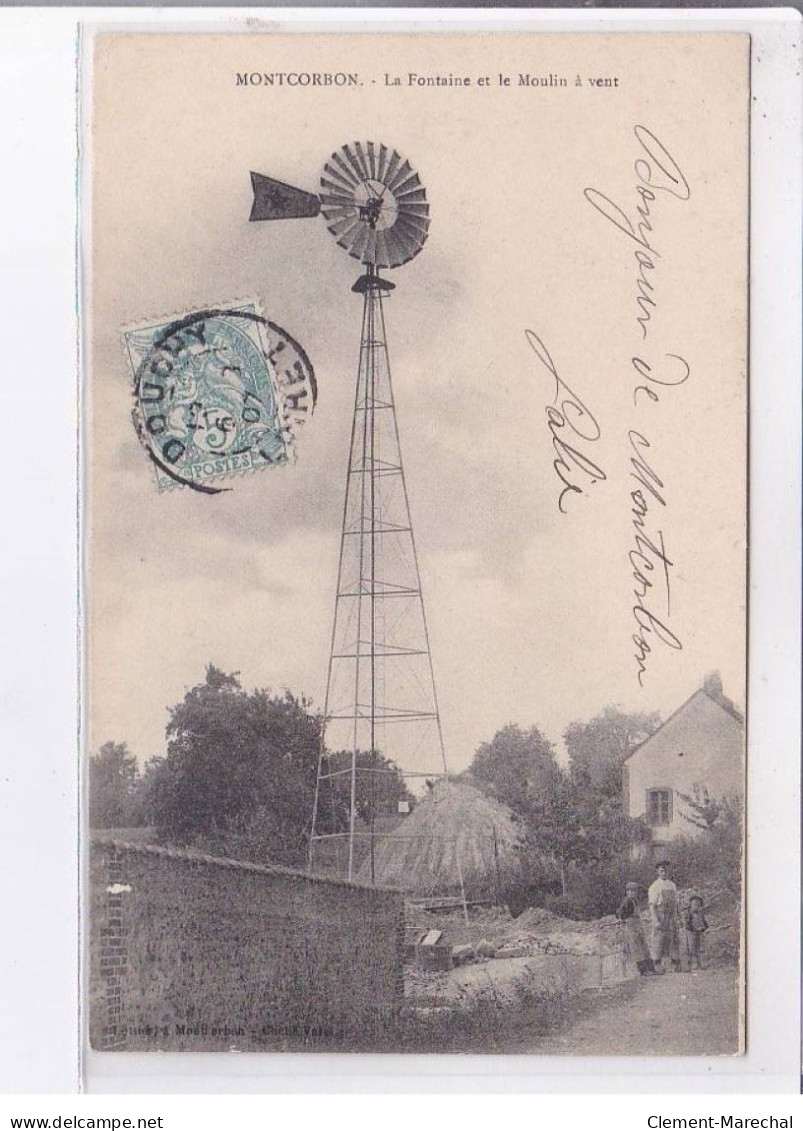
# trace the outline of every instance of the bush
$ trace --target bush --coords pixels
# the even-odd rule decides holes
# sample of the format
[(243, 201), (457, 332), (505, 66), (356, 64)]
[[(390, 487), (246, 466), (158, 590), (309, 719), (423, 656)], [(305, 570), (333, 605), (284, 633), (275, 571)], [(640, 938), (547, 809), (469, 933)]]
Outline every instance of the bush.
[(562, 893), (560, 880), (545, 873), (506, 888), (504, 898), (514, 919), (529, 907), (542, 907), (559, 916), (581, 920), (598, 918), (615, 913), (625, 893), (625, 883), (636, 880), (642, 888), (642, 898), (646, 898), (647, 889), (654, 878), (654, 871), (650, 861), (632, 861), (627, 854), (610, 862), (572, 868), (568, 873), (566, 895)]
[(702, 896), (709, 927), (705, 941), (707, 957), (714, 961), (738, 961), (740, 950), (742, 891), (742, 841), (741, 804), (738, 799), (725, 798), (718, 802), (716, 820), (698, 836), (677, 838), (673, 843), (670, 853), (675, 881), (684, 895), (691, 889)]
[(508, 906), (511, 916), (515, 919), (526, 910), (533, 907), (539, 908), (546, 906), (546, 900), (561, 893), (561, 883), (559, 878), (549, 876), (545, 870), (541, 870), (527, 878), (522, 877), (517, 880), (509, 882), (505, 887), (502, 896), (502, 901)]
[(722, 838), (707, 834), (694, 838), (678, 838), (671, 847), (672, 875), (679, 888), (694, 888), (713, 887), (728, 893), (733, 900), (739, 901), (741, 897), (741, 845), (727, 845)]
[(590, 912), (584, 900), (575, 893), (570, 892), (565, 895), (548, 895), (544, 904), (546, 910), (559, 917), (580, 920), (591, 919), (598, 916)]
[(641, 898), (645, 900), (647, 888), (654, 878), (653, 866), (647, 861), (634, 861), (624, 855), (610, 862), (575, 868), (569, 872), (566, 895), (551, 895), (544, 902), (543, 906), (553, 913), (564, 917), (582, 920), (601, 918), (615, 913), (625, 894), (625, 885), (629, 882), (636, 881), (641, 889)]
[[(708, 806), (715, 817), (708, 826), (698, 825), (699, 835), (676, 838), (666, 852), (672, 863), (672, 876), (680, 890), (680, 907), (684, 911), (690, 889), (698, 892), (703, 898), (710, 930), (706, 940), (707, 950), (712, 961), (738, 959), (741, 900), (741, 802), (737, 799), (723, 798)], [(627, 851), (610, 860), (572, 867), (567, 870), (567, 892), (563, 895), (554, 870), (536, 859), (528, 859), (528, 879), (505, 890), (505, 898), (514, 919), (528, 907), (544, 907), (554, 915), (579, 920), (591, 920), (614, 914), (625, 895), (625, 885), (634, 881), (640, 886), (640, 903), (645, 906), (648, 888), (655, 878), (654, 864), (648, 854), (634, 860)]]

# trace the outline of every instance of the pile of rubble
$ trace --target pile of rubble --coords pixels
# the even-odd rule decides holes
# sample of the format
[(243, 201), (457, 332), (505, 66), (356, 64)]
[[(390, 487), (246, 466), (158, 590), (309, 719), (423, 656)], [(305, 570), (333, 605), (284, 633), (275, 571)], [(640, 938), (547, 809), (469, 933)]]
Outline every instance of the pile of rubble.
[(623, 931), (614, 915), (586, 923), (565, 919), (541, 909), (531, 909), (514, 920), (506, 909), (471, 910), (468, 926), (460, 915), (432, 915), (438, 926), (423, 926), (420, 910), (415, 914), (415, 926), (407, 932), (408, 961), (405, 968), (405, 993), (411, 1008), (418, 1010), (474, 1008), (482, 999), (507, 1007), (522, 1005), (533, 993), (547, 995), (574, 993), (627, 979), (633, 972), (625, 959)]
[(558, 953), (582, 955), (590, 955), (608, 951), (615, 943), (619, 921), (612, 915), (594, 921), (578, 921), (562, 918), (542, 909), (531, 908), (511, 923), (505, 934), (504, 942), (498, 953), (504, 954), (519, 953)]
[(506, 908), (472, 909), (467, 925), (460, 911), (422, 913), (420, 909), (411, 908), (407, 918), (415, 923), (407, 931), (407, 957), (414, 960), (419, 968), (430, 970), (444, 970), (469, 963), (543, 955), (596, 956), (616, 950), (621, 946), (621, 927), (613, 915), (592, 921), (576, 921), (557, 916), (544, 909), (531, 908), (514, 920)]

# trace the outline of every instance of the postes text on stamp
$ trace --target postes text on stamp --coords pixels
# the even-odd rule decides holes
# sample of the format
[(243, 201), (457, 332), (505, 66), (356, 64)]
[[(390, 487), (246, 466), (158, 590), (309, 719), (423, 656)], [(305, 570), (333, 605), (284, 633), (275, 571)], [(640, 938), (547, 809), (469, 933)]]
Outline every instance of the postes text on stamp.
[(285, 331), (259, 314), (255, 302), (228, 309), (209, 309), (125, 331), (124, 339), (134, 381), (133, 419), (139, 437), (154, 464), (159, 490), (183, 486), (213, 494), (221, 490), (220, 481), (245, 472), (285, 464), (292, 458), (296, 432), (314, 408), (317, 391), (313, 369), (303, 348)]

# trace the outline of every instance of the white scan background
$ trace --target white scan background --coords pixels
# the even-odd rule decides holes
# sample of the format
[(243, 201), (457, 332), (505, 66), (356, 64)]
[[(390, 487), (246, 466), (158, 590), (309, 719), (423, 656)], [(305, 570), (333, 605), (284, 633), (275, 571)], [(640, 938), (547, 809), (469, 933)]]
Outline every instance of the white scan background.
[(750, 670), (749, 709), (748, 1055), (730, 1059), (640, 1059), (269, 1056), (213, 1054), (86, 1056), (84, 1084), (92, 1092), (443, 1091), (733, 1092), (796, 1091), (799, 1085), (799, 910), (800, 336), (801, 17), (791, 9), (663, 12), (370, 10), (126, 10), (63, 9), (0, 10), (0, 130), (6, 162), (0, 186), (2, 241), (0, 284), (5, 376), (0, 384), (6, 445), (5, 553), (0, 557), (6, 645), (2, 652), (0, 813), (6, 929), (0, 933), (0, 975), (4, 1017), (0, 1025), (0, 1091), (70, 1093), (81, 1087), (83, 1038), (79, 1017), (78, 956), (78, 557), (76, 525), (78, 365), (76, 337), (76, 53), (78, 21), (106, 26), (248, 30), (244, 18), (267, 19), (280, 30), (457, 28), (561, 31), (736, 30), (752, 33)]

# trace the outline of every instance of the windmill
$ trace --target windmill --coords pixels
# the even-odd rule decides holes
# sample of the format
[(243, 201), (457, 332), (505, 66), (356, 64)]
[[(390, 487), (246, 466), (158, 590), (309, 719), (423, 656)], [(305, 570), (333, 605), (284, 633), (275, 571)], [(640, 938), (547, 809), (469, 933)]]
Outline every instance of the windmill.
[(309, 853), (310, 870), (323, 863), (352, 879), (359, 868), (374, 881), (374, 847), (383, 800), (400, 777), (413, 796), (448, 776), (423, 598), (400, 447), (382, 302), (395, 287), (379, 271), (407, 263), (419, 253), (427, 238), (430, 221), (425, 189), (409, 162), (384, 145), (356, 142), (333, 153), (323, 168), (318, 196), (254, 172), (251, 221), (322, 217), (339, 245), (364, 268), (351, 290), (363, 296), (361, 338), (342, 523), (338, 575)]

